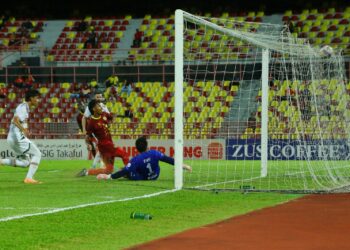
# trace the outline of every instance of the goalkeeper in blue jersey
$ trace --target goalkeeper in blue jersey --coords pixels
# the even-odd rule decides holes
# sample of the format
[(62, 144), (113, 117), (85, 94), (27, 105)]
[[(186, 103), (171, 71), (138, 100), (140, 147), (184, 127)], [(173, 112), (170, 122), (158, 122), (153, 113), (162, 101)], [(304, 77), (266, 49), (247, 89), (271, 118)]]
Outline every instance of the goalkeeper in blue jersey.
[[(148, 145), (147, 141), (145, 137), (141, 137), (136, 140), (136, 148), (140, 153), (140, 154), (132, 158), (127, 165), (123, 168), (112, 174), (101, 174), (97, 175), (97, 180), (108, 179), (117, 179), (123, 177), (125, 177), (131, 180), (155, 180), (159, 177), (160, 171), (159, 161), (165, 162), (169, 164), (174, 165), (174, 159), (156, 150), (148, 150)], [(189, 165), (183, 164), (183, 168), (191, 173), (192, 169)]]

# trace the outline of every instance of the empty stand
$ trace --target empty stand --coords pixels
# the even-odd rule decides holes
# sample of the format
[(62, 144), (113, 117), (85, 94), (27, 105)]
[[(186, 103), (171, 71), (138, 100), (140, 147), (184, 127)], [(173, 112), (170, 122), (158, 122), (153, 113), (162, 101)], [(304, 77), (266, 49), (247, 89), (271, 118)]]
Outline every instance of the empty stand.
[[(112, 61), (113, 54), (118, 47), (118, 44), (129, 24), (130, 17), (125, 17), (129, 19), (91, 19), (89, 22), (89, 28), (81, 32), (78, 28), (80, 21), (76, 20), (71, 20), (67, 22), (55, 44), (48, 55), (47, 60), (52, 61), (103, 61), (108, 62)], [(91, 36), (95, 33), (95, 37)]]
[(344, 10), (336, 10), (333, 8), (323, 11), (316, 9), (309, 10), (307, 9), (303, 10), (301, 14), (293, 14), (292, 11), (286, 11), (282, 19), (285, 22), (291, 21), (293, 24), (292, 31), (295, 36), (307, 39), (313, 44), (317, 46), (329, 45), (336, 49), (342, 49), (346, 55), (350, 53), (350, 27), (349, 23), (350, 17), (350, 6)]
[[(269, 110), (269, 133), (271, 139), (302, 139), (301, 137), (312, 139), (316, 139), (320, 136), (317, 131), (317, 127), (322, 127), (324, 132), (323, 138), (330, 139), (343, 139), (346, 133), (346, 125), (340, 116), (350, 108), (344, 101), (347, 98), (340, 98), (343, 87), (335, 78), (331, 80), (320, 80), (320, 88), (314, 89), (315, 84), (308, 82), (302, 82), (296, 81), (292, 82), (286, 81), (281, 82), (275, 81), (269, 92), (270, 105)], [(259, 107), (256, 113), (256, 121), (251, 128), (248, 123), (241, 137), (244, 139), (260, 137), (260, 127), (261, 107)], [(316, 103), (312, 102), (312, 93), (316, 94), (318, 102)], [(298, 90), (291, 94), (288, 93), (289, 89)], [(346, 83), (346, 89), (350, 89), (350, 82)], [(260, 92), (256, 100), (260, 101), (261, 94)], [(300, 110), (296, 105), (301, 105)], [(316, 120), (319, 115), (320, 119)]]
[(40, 34), (43, 30), (44, 24), (44, 20), (25, 20), (21, 19), (17, 20), (13, 17), (12, 17), (4, 23), (1, 24), (0, 35), (0, 50), (24, 50), (28, 49), (28, 44), (32, 44), (37, 42), (40, 36)]

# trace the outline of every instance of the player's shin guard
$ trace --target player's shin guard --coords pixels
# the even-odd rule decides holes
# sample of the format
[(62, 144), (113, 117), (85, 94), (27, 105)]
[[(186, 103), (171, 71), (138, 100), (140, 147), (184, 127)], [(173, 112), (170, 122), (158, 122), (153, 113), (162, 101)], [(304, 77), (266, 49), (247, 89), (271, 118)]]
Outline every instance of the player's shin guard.
[(91, 168), (96, 168), (97, 165), (100, 161), (102, 163), (100, 154), (98, 151), (93, 160), (93, 162)]
[(115, 152), (115, 156), (118, 157), (122, 158), (122, 160), (124, 164), (125, 167), (127, 165), (129, 161), (129, 157), (127, 153), (122, 149), (118, 147), (117, 147)]

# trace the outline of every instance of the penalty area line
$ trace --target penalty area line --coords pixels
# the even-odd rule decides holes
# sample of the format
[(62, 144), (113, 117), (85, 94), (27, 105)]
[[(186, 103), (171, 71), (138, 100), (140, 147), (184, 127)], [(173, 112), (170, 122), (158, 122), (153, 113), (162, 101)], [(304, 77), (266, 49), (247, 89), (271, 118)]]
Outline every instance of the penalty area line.
[(36, 213), (19, 215), (2, 218), (0, 218), (0, 222), (2, 222), (20, 219), (28, 217), (32, 217), (37, 216), (51, 214), (57, 213), (70, 210), (78, 209), (87, 207), (96, 206), (113, 203), (129, 201), (141, 199), (144, 199), (153, 197), (168, 193), (179, 191), (178, 189), (171, 189), (173, 190), (168, 190), (154, 193), (135, 197), (124, 198), (115, 200), (111, 200), (99, 202), (83, 204), (74, 206), (61, 208), (53, 209), (48, 211)]

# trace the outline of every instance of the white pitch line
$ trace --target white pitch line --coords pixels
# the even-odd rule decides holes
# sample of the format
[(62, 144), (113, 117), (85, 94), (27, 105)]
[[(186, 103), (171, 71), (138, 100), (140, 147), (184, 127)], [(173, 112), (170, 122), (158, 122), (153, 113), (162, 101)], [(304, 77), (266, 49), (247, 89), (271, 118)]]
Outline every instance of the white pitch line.
[(211, 186), (223, 184), (232, 183), (247, 181), (251, 181), (257, 179), (262, 178), (264, 177), (259, 176), (257, 177), (253, 177), (245, 179), (239, 180), (235, 180), (227, 181), (212, 183), (203, 185), (199, 185), (192, 188), (199, 188)]
[(52, 207), (48, 208), (32, 207), (28, 207), (24, 208), (24, 207), (19, 208), (13, 207), (0, 207), (0, 210), (44, 210), (57, 209), (59, 208), (54, 208)]
[(150, 198), (156, 196), (168, 193), (170, 193), (178, 191), (178, 189), (171, 189), (173, 190), (168, 190), (154, 193), (141, 196), (133, 197), (129, 198), (125, 198), (117, 200), (112, 200), (93, 203), (83, 204), (75, 206), (67, 207), (63, 208), (59, 208), (51, 210), (45, 212), (28, 214), (12, 216), (3, 218), (0, 218), (0, 222), (8, 221), (30, 217), (42, 215), (51, 214), (70, 210), (82, 208), (107, 204), (112, 203), (128, 201), (140, 199)]

